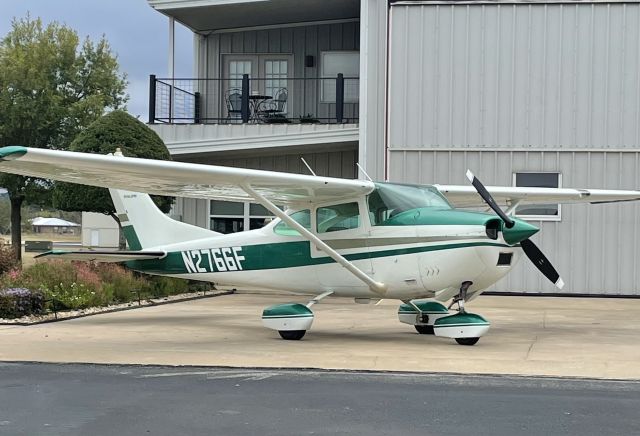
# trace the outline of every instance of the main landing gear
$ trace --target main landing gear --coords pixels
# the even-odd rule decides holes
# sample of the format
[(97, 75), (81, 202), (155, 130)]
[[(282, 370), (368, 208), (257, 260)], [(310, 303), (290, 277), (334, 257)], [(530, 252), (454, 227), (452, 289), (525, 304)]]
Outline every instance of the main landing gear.
[[(466, 281), (461, 284), (459, 292), (448, 307), (436, 301), (407, 301), (398, 309), (398, 315), (401, 322), (414, 325), (419, 334), (432, 334), (436, 336), (454, 338), (459, 345), (473, 345), (490, 329), (490, 323), (480, 315), (466, 312), (464, 305), (467, 296), (467, 292), (472, 282)], [(450, 314), (450, 309), (457, 304), (457, 313)]]
[(333, 290), (319, 295), (311, 300), (305, 305), (297, 303), (289, 303), (276, 305), (265, 308), (262, 315), (263, 325), (266, 327), (278, 331), (282, 339), (287, 340), (298, 340), (302, 339), (313, 323), (314, 315), (310, 308), (320, 300), (332, 294)]

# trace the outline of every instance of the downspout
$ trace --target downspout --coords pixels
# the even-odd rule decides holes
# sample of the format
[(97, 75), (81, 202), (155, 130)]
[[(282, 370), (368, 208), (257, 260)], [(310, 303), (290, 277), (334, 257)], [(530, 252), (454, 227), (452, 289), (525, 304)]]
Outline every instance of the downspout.
[(391, 21), (391, 0), (387, 1), (386, 46), (385, 54), (386, 58), (385, 63), (385, 102), (384, 145), (384, 180), (388, 182), (389, 180), (389, 167), (390, 163), (389, 148), (389, 132), (390, 128), (389, 111), (389, 103), (390, 91), (389, 87), (390, 59), (390, 43)]

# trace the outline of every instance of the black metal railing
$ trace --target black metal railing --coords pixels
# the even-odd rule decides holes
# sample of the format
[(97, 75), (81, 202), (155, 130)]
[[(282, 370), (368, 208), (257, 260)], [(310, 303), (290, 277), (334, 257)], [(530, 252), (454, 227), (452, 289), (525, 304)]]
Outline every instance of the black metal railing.
[(235, 78), (225, 79), (163, 79), (150, 75), (149, 104), (149, 123), (192, 124), (208, 123), (220, 124), (264, 123), (268, 124), (303, 123), (357, 123), (359, 112), (359, 78), (345, 77), (341, 74), (330, 78), (287, 78), (283, 77), (253, 78), (245, 74)]

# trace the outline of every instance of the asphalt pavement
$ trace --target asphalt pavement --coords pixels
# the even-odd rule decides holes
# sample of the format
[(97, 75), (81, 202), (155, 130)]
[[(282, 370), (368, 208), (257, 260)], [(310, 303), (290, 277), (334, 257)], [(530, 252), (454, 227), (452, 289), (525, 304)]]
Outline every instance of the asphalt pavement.
[(0, 435), (281, 435), (496, 435), (567, 435), (640, 434), (640, 382), (575, 379), (437, 374), (377, 373), (301, 370), (232, 369), (197, 367), (168, 367), (62, 364), (1, 363), (0, 368)]

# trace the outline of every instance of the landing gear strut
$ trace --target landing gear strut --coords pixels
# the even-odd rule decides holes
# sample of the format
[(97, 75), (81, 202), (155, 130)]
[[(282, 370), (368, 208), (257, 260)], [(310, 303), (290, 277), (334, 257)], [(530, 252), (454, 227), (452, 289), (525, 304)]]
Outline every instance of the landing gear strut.
[(447, 309), (451, 309), (457, 302), (458, 308), (459, 313), (465, 313), (464, 303), (465, 303), (467, 293), (468, 289), (473, 283), (469, 281), (464, 281), (461, 285), (459, 293), (453, 299), (451, 303)]

